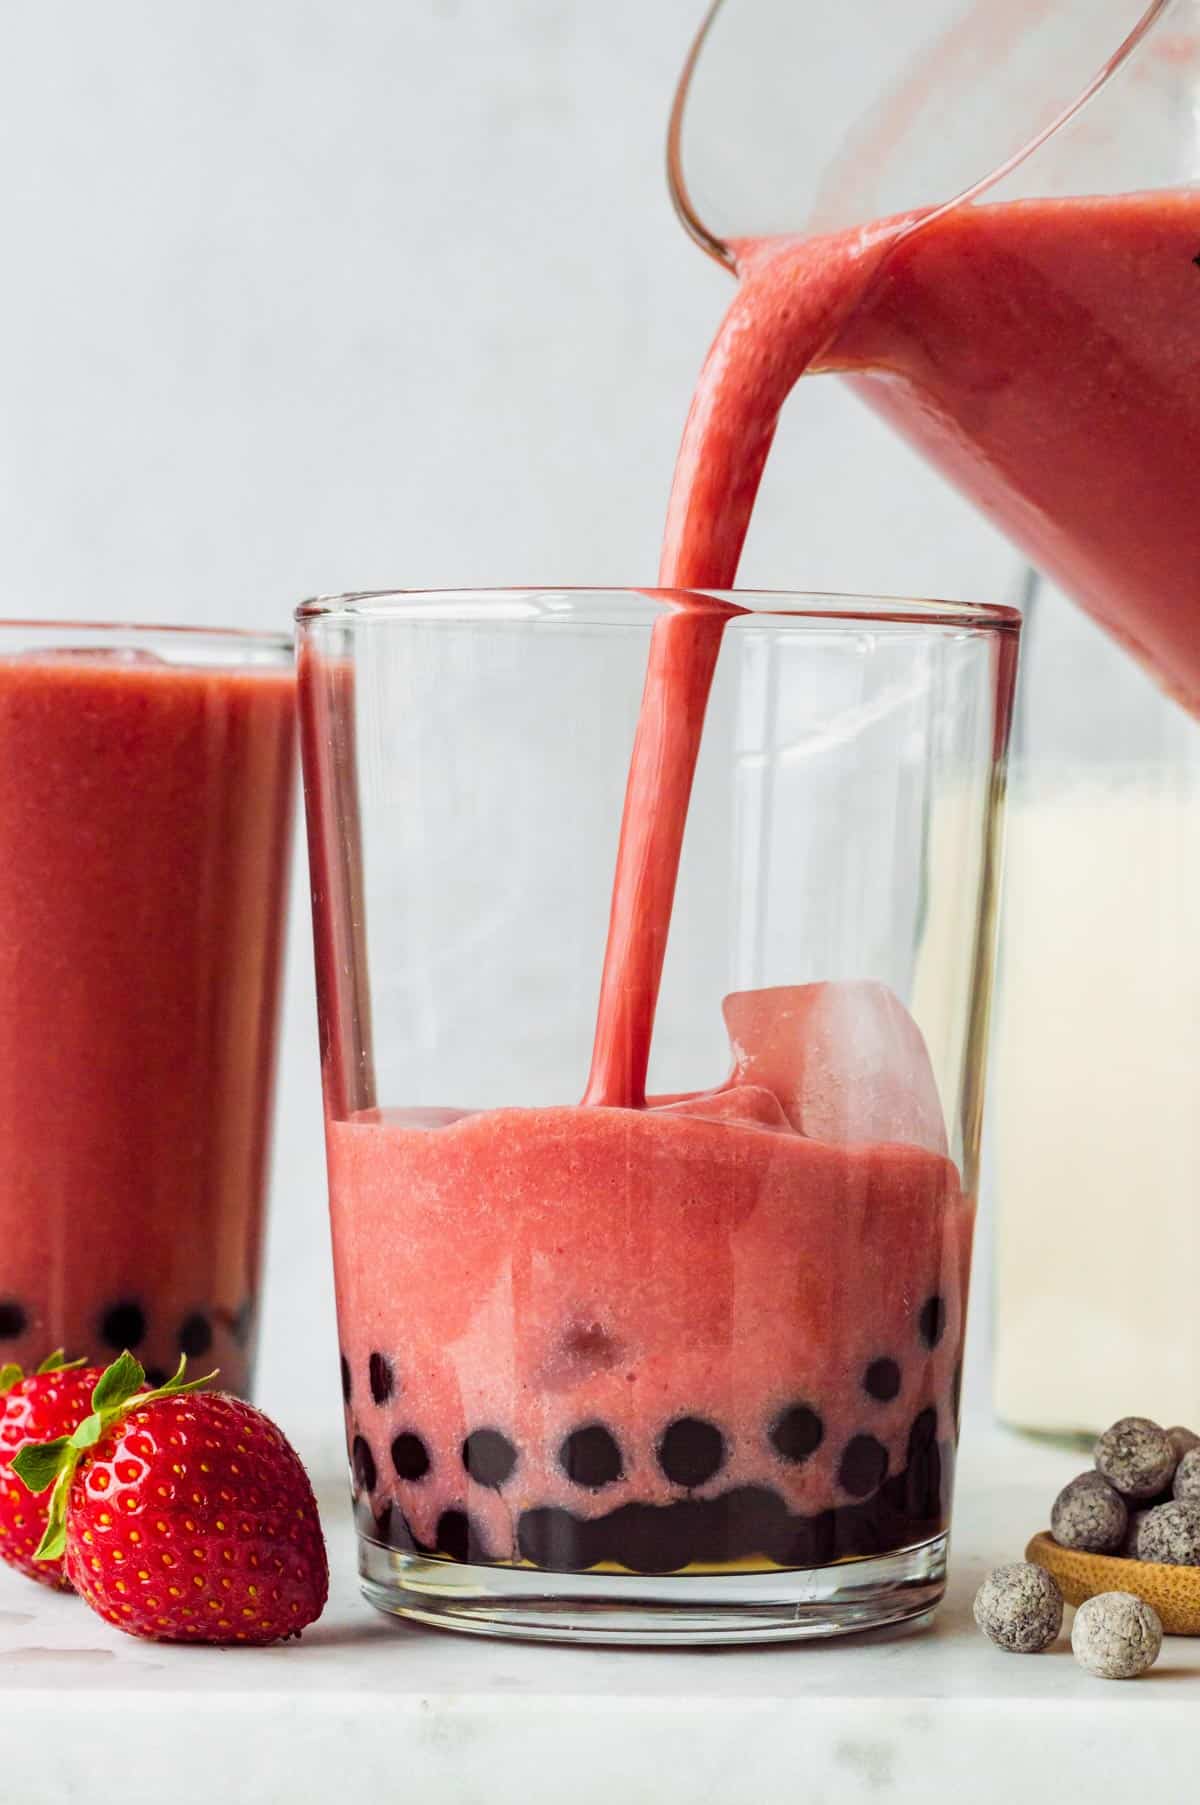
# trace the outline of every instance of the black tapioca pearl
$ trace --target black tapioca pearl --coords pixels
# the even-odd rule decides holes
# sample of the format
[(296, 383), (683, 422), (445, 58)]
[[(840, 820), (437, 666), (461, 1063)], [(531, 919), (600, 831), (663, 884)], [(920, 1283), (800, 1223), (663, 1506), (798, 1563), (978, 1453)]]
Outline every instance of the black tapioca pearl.
[(705, 1483), (719, 1471), (725, 1460), (725, 1439), (720, 1430), (712, 1423), (696, 1417), (682, 1417), (671, 1423), (664, 1432), (659, 1442), (657, 1452), (660, 1466), (666, 1477), (674, 1484), (692, 1489)]
[(771, 1442), (782, 1458), (792, 1464), (801, 1464), (813, 1454), (824, 1439), (824, 1424), (819, 1414), (806, 1404), (796, 1404), (786, 1409), (774, 1422), (769, 1433)]
[(675, 1571), (688, 1563), (689, 1553), (683, 1542), (679, 1505), (656, 1505), (644, 1503), (629, 1503), (611, 1512), (598, 1524), (594, 1557), (619, 1564), (636, 1573), (659, 1574)]
[(352, 1384), (350, 1366), (345, 1356), (340, 1354), (340, 1371), (342, 1395), (345, 1403), (350, 1403)]
[(157, 1366), (150, 1366), (145, 1369), (146, 1380), (151, 1387), (156, 1389), (166, 1384), (169, 1376), (164, 1368)]
[(924, 1521), (939, 1517), (943, 1504), (944, 1477), (942, 1453), (937, 1439), (938, 1415), (936, 1408), (929, 1406), (918, 1413), (911, 1426), (907, 1449), (907, 1467), (902, 1477), (904, 1489), (903, 1508), (909, 1517)]
[(535, 1507), (522, 1512), (518, 1520), (516, 1534), (518, 1551), (522, 1559), (544, 1569), (567, 1572), (585, 1570), (601, 1559), (608, 1558), (606, 1537), (604, 1552), (594, 1548), (593, 1525), (562, 1507)]
[(28, 1316), (23, 1306), (13, 1298), (0, 1301), (0, 1339), (16, 1339), (24, 1333), (28, 1326)]
[(145, 1314), (139, 1303), (133, 1300), (123, 1300), (106, 1310), (101, 1322), (101, 1334), (107, 1346), (117, 1351), (134, 1350), (145, 1337), (147, 1326)]
[(462, 1445), (461, 1456), (463, 1465), (472, 1478), (482, 1485), (497, 1489), (503, 1486), (513, 1472), (518, 1462), (517, 1449), (502, 1432), (488, 1427), (474, 1431), (466, 1437)]
[[(380, 1540), (385, 1541), (390, 1548), (407, 1552), (413, 1552), (415, 1545), (410, 1526), (401, 1511), (393, 1504), (389, 1504), (376, 1521)], [(386, 1517), (386, 1534), (378, 1527)]]
[(180, 1326), (178, 1337), (180, 1351), (190, 1358), (201, 1358), (209, 1352), (213, 1343), (213, 1329), (209, 1319), (203, 1312), (194, 1312), (188, 1316)]
[(811, 1516), (790, 1516), (781, 1531), (773, 1556), (780, 1566), (795, 1568), (815, 1567), (829, 1563), (835, 1556), (837, 1512), (830, 1508)]
[(715, 1559), (726, 1560), (756, 1556), (771, 1560), (777, 1559), (779, 1549), (786, 1543), (790, 1518), (786, 1503), (778, 1493), (766, 1487), (747, 1485), (733, 1488), (719, 1502), (723, 1507), (723, 1544)]
[(887, 1449), (873, 1436), (861, 1434), (852, 1437), (843, 1450), (839, 1461), (838, 1478), (840, 1486), (852, 1496), (858, 1498), (864, 1497), (877, 1489), (886, 1477), (888, 1465)]
[(378, 1406), (386, 1403), (393, 1395), (395, 1388), (394, 1368), (390, 1359), (382, 1353), (375, 1351), (370, 1354), (368, 1365), (369, 1386), (373, 1400)]
[(600, 1489), (615, 1482), (623, 1476), (623, 1462), (619, 1445), (608, 1429), (601, 1424), (591, 1424), (572, 1431), (564, 1440), (559, 1451), (559, 1464), (573, 1484), (590, 1489)]
[(887, 1357), (882, 1357), (872, 1361), (865, 1369), (862, 1380), (863, 1388), (872, 1399), (881, 1402), (889, 1402), (895, 1399), (901, 1388), (901, 1368), (895, 1360)]
[(486, 1543), (474, 1521), (467, 1512), (459, 1508), (451, 1508), (443, 1511), (438, 1520), (435, 1534), (435, 1546), (438, 1553), (460, 1562), (487, 1561), (491, 1559)]
[(918, 1321), (919, 1332), (922, 1340), (929, 1349), (936, 1349), (944, 1335), (947, 1319), (947, 1309), (945, 1301), (940, 1295), (934, 1294), (928, 1298), (922, 1306)]
[(430, 1470), (431, 1462), (427, 1448), (422, 1439), (415, 1433), (406, 1431), (396, 1435), (391, 1444), (391, 1456), (395, 1472), (399, 1478), (409, 1481), (421, 1481)]
[(909, 1434), (907, 1452), (909, 1461), (936, 1442), (938, 1421), (936, 1407), (930, 1406), (921, 1410), (914, 1419)]
[(369, 1445), (361, 1435), (354, 1435), (351, 1451), (351, 1462), (355, 1483), (359, 1490), (370, 1493), (375, 1490), (378, 1477), (376, 1463)]

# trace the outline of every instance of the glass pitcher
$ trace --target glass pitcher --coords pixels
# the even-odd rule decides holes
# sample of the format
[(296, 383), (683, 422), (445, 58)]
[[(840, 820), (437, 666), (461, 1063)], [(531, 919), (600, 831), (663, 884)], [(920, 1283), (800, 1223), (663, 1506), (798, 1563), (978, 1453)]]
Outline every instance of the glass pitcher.
[[(812, 276), (815, 240), (829, 258), (869, 243), (861, 285), (832, 316), (829, 335), (808, 368), (838, 373), (1194, 711), (1200, 711), (1200, 648), (1193, 572), (1200, 564), (1200, 520), (1194, 472), (1200, 465), (1200, 193), (1190, 187), (1200, 169), (1194, 101), (1200, 64), (1200, 0), (1097, 0), (1083, 8), (1036, 0), (922, 0), (903, 9), (902, 24), (866, 0), (826, 13), (773, 0), (720, 0), (710, 11), (684, 70), (671, 121), (668, 162), (677, 208), (696, 240), (750, 284), (790, 256)], [(830, 94), (845, 95), (845, 128), (835, 146), (825, 140)]]

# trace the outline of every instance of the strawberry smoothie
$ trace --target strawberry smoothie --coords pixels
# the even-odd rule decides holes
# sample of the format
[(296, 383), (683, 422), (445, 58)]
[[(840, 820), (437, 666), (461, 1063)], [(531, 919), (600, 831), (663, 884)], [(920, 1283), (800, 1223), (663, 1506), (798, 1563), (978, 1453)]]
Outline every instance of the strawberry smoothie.
[(0, 762), (9, 775), (0, 795), (0, 1359), (33, 1366), (57, 1346), (94, 1360), (128, 1345), (151, 1371), (173, 1369), (180, 1351), (221, 1370), (224, 1387), (245, 1390), (252, 1361), (294, 763), (294, 682), (285, 646), (247, 640), (245, 664), (189, 664), (184, 636), (171, 635), (171, 662), (144, 651), (65, 649), (0, 657)]

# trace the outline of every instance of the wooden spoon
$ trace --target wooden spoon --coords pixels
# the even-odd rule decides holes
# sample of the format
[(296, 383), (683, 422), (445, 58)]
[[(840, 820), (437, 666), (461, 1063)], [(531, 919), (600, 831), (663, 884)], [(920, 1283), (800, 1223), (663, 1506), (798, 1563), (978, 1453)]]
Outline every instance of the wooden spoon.
[(1168, 1635), (1200, 1636), (1200, 1567), (1175, 1566), (1078, 1551), (1060, 1546), (1047, 1531), (1031, 1539), (1024, 1558), (1044, 1569), (1055, 1579), (1066, 1601), (1077, 1606), (1093, 1595), (1110, 1591), (1123, 1591), (1134, 1594), (1153, 1607)]

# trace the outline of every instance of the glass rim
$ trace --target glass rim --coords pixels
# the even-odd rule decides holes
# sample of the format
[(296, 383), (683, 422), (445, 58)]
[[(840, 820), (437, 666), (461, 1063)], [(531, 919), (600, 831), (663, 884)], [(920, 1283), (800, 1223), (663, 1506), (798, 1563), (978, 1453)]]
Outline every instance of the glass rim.
[[(754, 618), (775, 628), (836, 627), (859, 630), (865, 627), (934, 628), (996, 634), (1018, 634), (1023, 620), (1020, 610), (1010, 605), (830, 591), (569, 586), (366, 590), (311, 597), (297, 607), (294, 617), (300, 629), (329, 624), (350, 628), (387, 621), (421, 623), (543, 625), (561, 621), (596, 626), (635, 624), (643, 612), (648, 619), (695, 610), (695, 603), (710, 604), (713, 612), (728, 612), (730, 625)], [(615, 616), (594, 605), (615, 601), (628, 611)]]
[(57, 618), (0, 617), (0, 637), (15, 634), (139, 639), (162, 638), (188, 643), (207, 641), (262, 651), (276, 651), (290, 656), (294, 651), (293, 637), (287, 631), (194, 624), (165, 623)]

